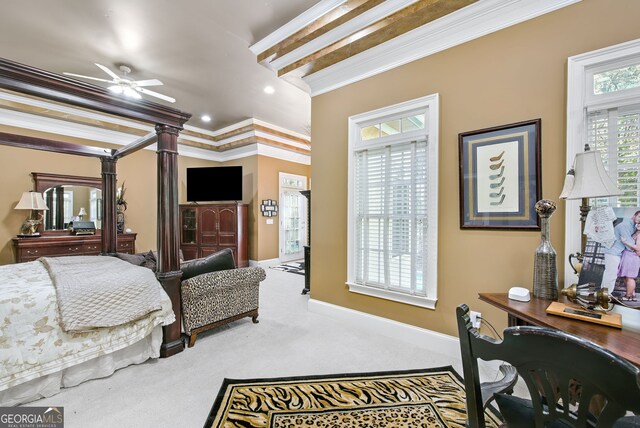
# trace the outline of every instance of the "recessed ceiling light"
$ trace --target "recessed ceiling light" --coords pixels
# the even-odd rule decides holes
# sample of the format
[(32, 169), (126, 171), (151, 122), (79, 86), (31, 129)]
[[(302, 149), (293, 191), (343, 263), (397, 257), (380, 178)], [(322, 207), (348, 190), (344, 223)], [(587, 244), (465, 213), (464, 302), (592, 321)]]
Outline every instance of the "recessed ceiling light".
[(275, 90), (272, 86), (267, 86), (264, 88), (264, 92), (268, 94), (272, 94), (276, 91)]
[(205, 122), (209, 122), (211, 121), (211, 117), (208, 115), (202, 115), (201, 118), (202, 121)]

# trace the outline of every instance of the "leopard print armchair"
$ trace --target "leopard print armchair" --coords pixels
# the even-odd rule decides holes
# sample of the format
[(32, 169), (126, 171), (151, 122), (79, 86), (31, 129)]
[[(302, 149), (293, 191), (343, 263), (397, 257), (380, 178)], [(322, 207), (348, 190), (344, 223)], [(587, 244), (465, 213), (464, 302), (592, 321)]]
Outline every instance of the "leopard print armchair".
[(266, 278), (265, 271), (259, 266), (218, 271), (202, 274), (184, 281), (181, 288), (183, 321), (186, 334), (190, 337), (188, 347), (193, 346), (199, 333), (245, 317), (251, 317), (253, 322), (257, 324), (259, 301), (259, 283)]

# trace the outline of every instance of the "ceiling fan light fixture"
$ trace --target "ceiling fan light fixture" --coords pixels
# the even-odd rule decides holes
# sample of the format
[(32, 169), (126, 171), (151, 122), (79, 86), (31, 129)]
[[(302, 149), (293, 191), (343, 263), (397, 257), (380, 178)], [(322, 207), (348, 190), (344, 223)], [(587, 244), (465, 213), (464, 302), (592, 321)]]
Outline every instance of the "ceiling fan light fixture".
[(142, 99), (141, 93), (147, 95), (158, 98), (171, 103), (175, 102), (175, 98), (170, 97), (160, 93), (148, 89), (145, 87), (154, 86), (160, 86), (164, 84), (158, 79), (132, 80), (128, 78), (131, 68), (125, 65), (120, 65), (119, 68), (123, 73), (123, 77), (119, 76), (107, 67), (96, 62), (95, 65), (111, 77), (112, 80), (105, 79), (65, 72), (63, 74), (79, 78), (103, 82), (112, 84), (107, 89), (116, 94), (123, 94), (129, 98)]
[(140, 94), (135, 90), (129, 87), (124, 87), (123, 90), (124, 95), (129, 97), (131, 98), (140, 99), (142, 98)]

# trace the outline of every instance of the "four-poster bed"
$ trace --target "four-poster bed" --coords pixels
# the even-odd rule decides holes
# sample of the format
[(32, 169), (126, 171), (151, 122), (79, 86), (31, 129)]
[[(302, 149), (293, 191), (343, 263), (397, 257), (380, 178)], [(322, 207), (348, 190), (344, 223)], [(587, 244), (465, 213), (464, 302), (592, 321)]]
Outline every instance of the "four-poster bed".
[(176, 321), (163, 328), (163, 337), (160, 351), (161, 357), (168, 357), (182, 351), (184, 347), (181, 338), (180, 280), (181, 276), (179, 254), (177, 143), (179, 132), (191, 115), (162, 105), (143, 100), (133, 100), (120, 97), (103, 88), (0, 58), (0, 88), (140, 121), (155, 126), (155, 131), (136, 140), (130, 144), (117, 150), (86, 146), (58, 141), (0, 132), (0, 145), (5, 145), (80, 156), (87, 156), (99, 159), (101, 166), (103, 201), (102, 210), (103, 228), (101, 236), (102, 255), (116, 254), (116, 168), (118, 159), (157, 142), (157, 239), (158, 259), (156, 276), (170, 299)]

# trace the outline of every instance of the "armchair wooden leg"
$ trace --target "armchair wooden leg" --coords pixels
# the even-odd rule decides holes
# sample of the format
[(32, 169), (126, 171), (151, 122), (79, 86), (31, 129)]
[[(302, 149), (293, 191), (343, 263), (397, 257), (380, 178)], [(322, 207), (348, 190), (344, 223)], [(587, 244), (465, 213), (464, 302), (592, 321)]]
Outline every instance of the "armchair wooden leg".
[(188, 347), (190, 348), (194, 346), (197, 337), (197, 333), (193, 331), (189, 339)]
[(255, 325), (255, 323), (259, 323), (259, 320), (257, 319), (259, 315), (256, 312), (256, 314), (252, 316), (252, 321)]

